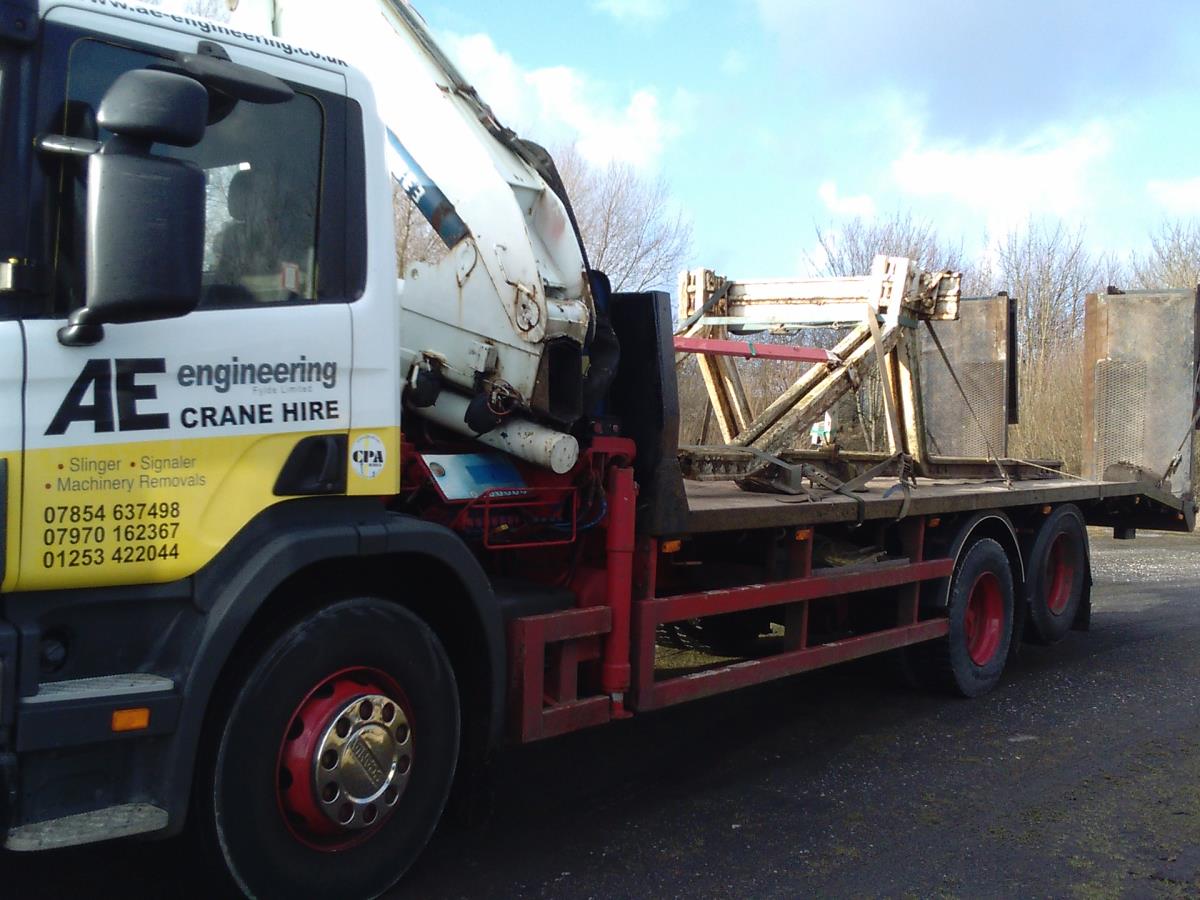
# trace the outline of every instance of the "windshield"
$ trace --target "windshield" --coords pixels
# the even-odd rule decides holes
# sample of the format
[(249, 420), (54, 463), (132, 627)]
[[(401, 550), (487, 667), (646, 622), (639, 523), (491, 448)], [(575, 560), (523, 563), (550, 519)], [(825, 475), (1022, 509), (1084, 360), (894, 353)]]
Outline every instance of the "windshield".
[[(191, 161), (205, 170), (207, 195), (202, 306), (241, 306), (316, 299), (317, 222), (318, 218), (323, 112), (315, 98), (298, 92), (286, 103), (262, 105), (244, 101), (214, 109), (202, 142), (191, 148), (155, 146), (154, 153)], [(104, 94), (119, 75), (132, 69), (158, 65), (163, 61), (152, 55), (87, 37), (73, 45), (61, 121), (63, 134), (103, 141), (112, 136), (96, 124), (95, 115)], [(60, 201), (56, 267), (60, 304), (71, 310), (82, 303), (82, 288), (87, 162), (66, 161)]]

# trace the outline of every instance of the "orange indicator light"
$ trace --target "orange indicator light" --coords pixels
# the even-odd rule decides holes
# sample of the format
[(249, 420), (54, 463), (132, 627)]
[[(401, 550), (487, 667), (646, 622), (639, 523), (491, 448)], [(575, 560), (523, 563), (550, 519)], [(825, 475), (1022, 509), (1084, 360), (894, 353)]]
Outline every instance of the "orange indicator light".
[(145, 707), (113, 710), (110, 729), (114, 732), (124, 732), (148, 729), (150, 721), (150, 709)]

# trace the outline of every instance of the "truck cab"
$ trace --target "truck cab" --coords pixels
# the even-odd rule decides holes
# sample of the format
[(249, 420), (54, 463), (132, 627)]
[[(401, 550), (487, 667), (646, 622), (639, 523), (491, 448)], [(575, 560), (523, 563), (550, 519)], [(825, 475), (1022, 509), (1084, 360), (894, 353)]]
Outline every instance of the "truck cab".
[[(105, 96), (124, 75), (178, 69), (180, 55), (221, 66), (230, 54), (183, 18), (88, 4), (58, 5), (40, 19), (36, 45), (6, 47), (4, 89), (5, 127), (5, 208), (23, 211), (6, 219), (3, 256), (15, 287), (0, 296), (6, 371), (2, 382), (9, 453), (8, 498), (5, 592), (172, 581), (197, 570), (258, 512), (285, 496), (329, 492), (344, 485), (347, 494), (395, 491), (396, 471), (378, 462), (398, 452), (399, 384), (378, 366), (354, 372), (353, 347), (361, 360), (396, 358), (399, 338), (394, 268), (385, 264), (368, 273), (367, 258), (390, 261), (390, 204), (384, 192), (367, 193), (364, 155), (369, 146), (382, 173), (379, 127), (364, 141), (363, 104), (371, 105), (370, 89), (345, 65), (305, 56), (302, 62), (225, 35), (239, 65), (277, 80), (289, 96), (256, 103), (210, 87), (203, 134), (191, 147), (156, 142), (147, 154), (130, 154), (135, 165), (160, 157), (202, 176), (202, 262), (169, 240), (184, 226), (178, 211), (145, 208), (135, 239), (159, 244), (168, 279), (199, 267), (199, 296), (188, 314), (147, 307), (76, 342), (67, 336), (68, 317), (86, 307), (87, 278), (123, 268), (136, 280), (134, 245), (112, 234), (129, 222), (89, 220), (89, 170), (123, 140), (101, 125)], [(330, 462), (351, 444), (375, 461), (341, 471)], [(291, 458), (293, 467), (282, 484), (278, 475)]]
[[(268, 557), (305, 552), (291, 523), (305, 502), (332, 497), (341, 506), (320, 520), (324, 547), (383, 511), (376, 498), (398, 491), (400, 436), (400, 325), (385, 137), (366, 79), (343, 61), (189, 17), (123, 3), (7, 3), (0, 12), (0, 331), (0, 574), (0, 736), (4, 827), (10, 849), (53, 847), (85, 840), (90, 827), (105, 836), (180, 829), (208, 697), (247, 620), (212, 609), (240, 604), (197, 574), (282, 540)], [(193, 691), (206, 699), (187, 712)]]

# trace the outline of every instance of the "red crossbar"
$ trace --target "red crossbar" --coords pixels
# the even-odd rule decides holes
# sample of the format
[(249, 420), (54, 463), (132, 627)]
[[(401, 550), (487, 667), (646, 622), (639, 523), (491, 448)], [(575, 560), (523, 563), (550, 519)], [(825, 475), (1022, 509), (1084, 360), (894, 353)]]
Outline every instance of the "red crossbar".
[(759, 608), (891, 587), (949, 576), (953, 572), (954, 561), (950, 559), (936, 559), (919, 562), (851, 570), (785, 581), (665, 597), (641, 601), (653, 618), (653, 624), (659, 624), (706, 616)]
[[(634, 685), (633, 710), (645, 711), (754, 684), (943, 636), (948, 631), (948, 620), (940, 617), (919, 621), (914, 592), (896, 596), (906, 607), (898, 610), (897, 627), (822, 644), (808, 645), (807, 608), (809, 601), (855, 593), (913, 585), (951, 575), (954, 563), (950, 558), (913, 562), (893, 563), (815, 574), (785, 581), (679, 595), (641, 599), (634, 602)], [(655, 669), (655, 637), (658, 624), (743, 610), (787, 606), (787, 632), (791, 639), (782, 653), (702, 670), (688, 675), (658, 680)], [(920, 556), (924, 547), (910, 539), (914, 556)]]
[(718, 339), (696, 338), (678, 336), (674, 338), (675, 351), (747, 358), (758, 358), (822, 363), (831, 361), (832, 357), (829, 351), (820, 348), (800, 347), (769, 343), (761, 344), (756, 343)]
[(760, 659), (749, 660), (656, 682), (650, 680), (639, 688), (636, 707), (638, 711), (647, 711), (735, 689), (909, 645), (945, 635), (949, 627), (949, 619), (937, 618), (831, 643), (817, 645)]

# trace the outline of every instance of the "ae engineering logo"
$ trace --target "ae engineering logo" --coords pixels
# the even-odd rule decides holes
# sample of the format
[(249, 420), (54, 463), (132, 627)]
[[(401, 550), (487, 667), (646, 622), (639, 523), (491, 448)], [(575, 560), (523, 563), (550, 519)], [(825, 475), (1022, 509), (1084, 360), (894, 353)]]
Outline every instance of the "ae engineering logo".
[[(91, 423), (94, 433), (164, 430), (171, 427), (171, 413), (146, 409), (146, 404), (159, 399), (159, 386), (145, 377), (167, 373), (165, 358), (88, 359), (58, 408), (44, 433), (48, 436), (65, 434), (73, 423)], [(209, 388), (221, 396), (237, 386), (272, 393), (335, 389), (337, 382), (337, 361), (310, 360), (302, 354), (296, 360), (273, 362), (245, 362), (234, 356), (229, 361), (213, 364), (180, 364), (175, 379), (181, 389)], [(336, 421), (342, 417), (338, 399), (266, 402), (232, 402), (222, 405), (186, 407), (179, 410), (179, 423), (186, 429), (299, 422)]]

